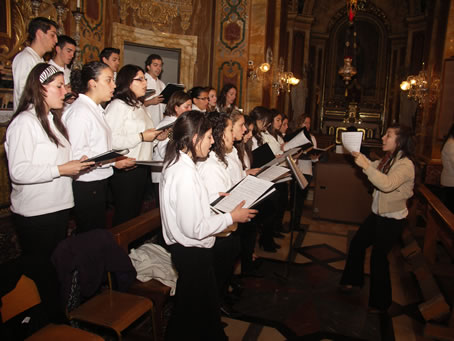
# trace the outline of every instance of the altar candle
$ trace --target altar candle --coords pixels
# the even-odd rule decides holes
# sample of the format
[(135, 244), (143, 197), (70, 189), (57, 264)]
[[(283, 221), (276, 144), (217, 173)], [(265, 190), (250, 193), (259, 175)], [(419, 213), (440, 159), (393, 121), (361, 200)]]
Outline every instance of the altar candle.
[(79, 10), (80, 6), (80, 0), (77, 0), (76, 8), (77, 7)]

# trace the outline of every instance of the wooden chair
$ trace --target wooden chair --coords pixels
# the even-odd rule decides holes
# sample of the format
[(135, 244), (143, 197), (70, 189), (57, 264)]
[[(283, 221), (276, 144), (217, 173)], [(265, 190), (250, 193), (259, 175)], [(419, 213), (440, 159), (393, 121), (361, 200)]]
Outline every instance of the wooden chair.
[[(148, 299), (144, 297), (115, 291), (108, 289), (90, 299), (75, 309), (68, 313), (69, 320), (77, 320), (82, 321), (107, 328), (114, 330), (119, 340), (123, 339), (121, 333), (134, 322), (136, 321), (146, 313), (150, 311), (152, 322), (154, 325), (153, 308), (153, 303)], [(153, 325), (153, 332), (155, 335), (155, 328)], [(156, 340), (156, 334), (153, 339)]]
[[(156, 208), (145, 213), (140, 216), (130, 220), (113, 228), (110, 230), (113, 234), (118, 244), (127, 252), (129, 251), (129, 244), (139, 239), (148, 233), (156, 231), (161, 228), (160, 210)], [(156, 321), (153, 326), (156, 326), (157, 340), (161, 340), (163, 337), (163, 307), (170, 295), (170, 287), (169, 287), (154, 279), (146, 282), (141, 282), (136, 279), (129, 289), (129, 292), (138, 295), (146, 297), (152, 300), (154, 304), (154, 309)]]
[[(117, 244), (108, 231), (102, 230), (94, 230), (61, 242), (57, 247), (52, 257), (55, 262), (60, 279), (67, 278), (66, 275), (72, 273), (72, 283), (78, 283), (78, 288), (74, 290), (75, 286), (71, 285), (71, 295), (68, 291), (68, 299), (76, 297), (75, 302), (79, 301), (77, 296), (83, 293), (86, 301), (75, 307), (71, 307), (74, 302), (65, 302), (71, 306), (67, 312), (68, 319), (81, 321), (113, 330), (117, 335), (118, 339), (121, 340), (123, 331), (149, 312), (153, 324), (155, 320), (152, 301), (145, 297), (113, 290), (111, 276), (108, 269), (122, 268), (125, 275), (128, 271), (128, 264), (133, 271), (129, 258)], [(98, 290), (97, 285), (101, 286), (104, 274), (108, 279), (108, 288), (91, 297)], [(99, 275), (100, 283), (93, 276), (97, 273)], [(92, 241), (93, 237), (96, 242), (88, 245), (88, 241)], [(156, 334), (156, 329), (153, 325), (153, 334)], [(61, 287), (66, 288), (67, 282)], [(115, 265), (110, 263), (115, 260)], [(96, 263), (90, 263), (96, 259)], [(105, 272), (99, 274), (99, 270)], [(133, 281), (134, 277), (128, 277)], [(75, 260), (72, 264), (70, 259)]]
[[(26, 276), (22, 276), (19, 280), (15, 288), (10, 292), (2, 297), (2, 305), (0, 308), (3, 323), (41, 302), (40, 296), (37, 288), (34, 282)], [(69, 341), (101, 341), (104, 339), (99, 336), (83, 330), (64, 325), (49, 324), (39, 330), (27, 338), (25, 339), (28, 341), (68, 340)]]

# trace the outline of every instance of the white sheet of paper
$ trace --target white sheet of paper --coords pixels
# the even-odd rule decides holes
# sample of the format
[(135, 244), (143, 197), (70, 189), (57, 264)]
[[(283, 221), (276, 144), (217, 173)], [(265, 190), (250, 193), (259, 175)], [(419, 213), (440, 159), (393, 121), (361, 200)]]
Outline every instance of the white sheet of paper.
[(226, 212), (231, 212), (241, 201), (246, 200), (245, 205), (242, 207), (248, 208), (274, 184), (271, 182), (249, 175), (229, 193), (229, 195), (224, 198), (215, 205), (214, 208), (221, 211)]
[(307, 139), (306, 135), (304, 134), (304, 130), (300, 130), (302, 131), (298, 134), (292, 139), (284, 145), (284, 151), (287, 151), (294, 148), (302, 146), (309, 143), (312, 144), (312, 141)]
[(281, 166), (275, 165), (267, 169), (258, 175), (257, 174), (257, 178), (269, 181), (273, 181), (286, 173), (290, 172), (290, 169)]
[(342, 132), (341, 137), (342, 135), (342, 143), (345, 149), (347, 149), (350, 153), (353, 152), (360, 152), (360, 149), (362, 140), (363, 132)]

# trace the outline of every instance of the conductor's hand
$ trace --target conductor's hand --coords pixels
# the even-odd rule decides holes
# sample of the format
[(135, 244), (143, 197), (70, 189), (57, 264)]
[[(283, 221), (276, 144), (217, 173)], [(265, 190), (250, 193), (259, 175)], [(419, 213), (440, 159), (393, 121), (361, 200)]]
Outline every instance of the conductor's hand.
[(149, 142), (150, 142), (154, 141), (157, 136), (161, 134), (162, 131), (160, 130), (156, 130), (155, 128), (151, 128), (142, 132), (143, 137), (144, 141)]
[(357, 165), (363, 169), (367, 169), (369, 167), (370, 163), (370, 162), (365, 156), (365, 155), (359, 152), (352, 152), (352, 154), (354, 157), (355, 162)]
[(160, 95), (155, 97), (154, 97), (151, 99), (146, 101), (145, 104), (147, 106), (151, 105), (155, 105), (159, 104), (163, 102), (164, 98), (164, 97)]
[(252, 218), (254, 218), (258, 211), (254, 209), (249, 209), (243, 208), (245, 202), (244, 200), (236, 206), (234, 210), (230, 212), (230, 213), (232, 217), (233, 223), (239, 222), (242, 223), (250, 222)]
[(125, 158), (115, 162), (114, 167), (116, 167), (118, 169), (123, 169), (130, 168), (135, 166), (135, 159), (133, 158)]
[(80, 160), (73, 160), (66, 163), (58, 166), (58, 171), (59, 169), (60, 176), (73, 176), (77, 175), (82, 171), (94, 165), (95, 163), (91, 161), (92, 162), (81, 162), (87, 159), (87, 156), (83, 156)]

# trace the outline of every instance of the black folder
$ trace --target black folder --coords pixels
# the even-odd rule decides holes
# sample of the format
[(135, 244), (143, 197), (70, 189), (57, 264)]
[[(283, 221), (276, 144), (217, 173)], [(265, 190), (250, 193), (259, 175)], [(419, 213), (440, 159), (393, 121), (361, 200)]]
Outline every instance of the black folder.
[(184, 90), (184, 85), (182, 84), (177, 84), (169, 83), (159, 95), (164, 97), (164, 99), (162, 103), (167, 104), (171, 96), (174, 92)]
[(251, 168), (260, 168), (267, 163), (275, 158), (275, 156), (268, 143), (266, 143), (252, 151), (252, 163)]
[(129, 153), (129, 149), (125, 149), (121, 150), (111, 150), (87, 159), (81, 162), (89, 162), (93, 161), (97, 163), (114, 159), (118, 157), (124, 156), (125, 154)]

